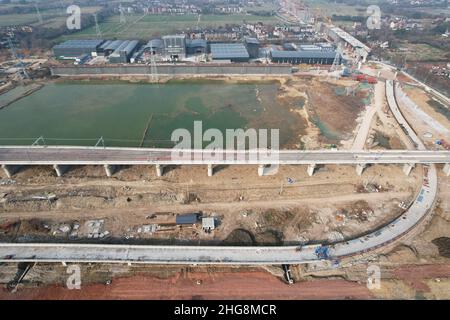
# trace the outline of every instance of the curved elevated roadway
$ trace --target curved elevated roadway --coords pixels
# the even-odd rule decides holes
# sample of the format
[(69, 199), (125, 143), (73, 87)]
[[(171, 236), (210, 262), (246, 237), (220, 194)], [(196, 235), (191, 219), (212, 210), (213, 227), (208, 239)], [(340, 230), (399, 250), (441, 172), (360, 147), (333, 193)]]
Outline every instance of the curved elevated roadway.
[[(253, 247), (203, 246), (152, 246), (128, 245), (76, 244), (51, 244), (1, 243), (0, 248), (0, 262), (71, 262), (75, 263), (86, 262), (121, 263), (174, 264), (241, 264), (245, 265), (270, 264), (296, 264), (309, 263), (319, 260), (316, 251), (317, 246)], [(336, 259), (361, 254), (387, 245), (404, 236), (413, 229), (431, 212), (437, 192), (437, 173), (434, 164), (423, 165), (423, 179), (421, 188), (416, 198), (405, 213), (389, 224), (364, 236), (349, 241), (337, 243), (329, 247), (329, 259)], [(399, 122), (404, 120), (411, 138), (420, 146), (424, 146), (404, 119), (398, 118)], [(393, 112), (396, 117), (401, 115), (395, 100), (388, 97), (388, 102), (392, 110), (398, 109), (399, 113)], [(387, 82), (387, 94), (394, 96), (392, 83)]]

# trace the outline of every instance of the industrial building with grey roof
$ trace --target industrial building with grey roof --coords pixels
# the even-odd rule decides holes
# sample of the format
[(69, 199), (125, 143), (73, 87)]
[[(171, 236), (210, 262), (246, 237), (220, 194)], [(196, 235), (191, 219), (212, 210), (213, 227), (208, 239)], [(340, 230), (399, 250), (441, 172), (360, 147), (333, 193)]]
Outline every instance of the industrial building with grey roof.
[(180, 60), (185, 58), (186, 56), (186, 35), (168, 35), (162, 37), (162, 41), (164, 42), (164, 55), (172, 60)]
[(163, 53), (164, 47), (164, 43), (162, 39), (152, 39), (145, 45), (144, 50), (151, 53), (152, 54), (159, 55)]
[(203, 39), (191, 39), (186, 42), (187, 52), (187, 53), (192, 55), (199, 54), (203, 54), (207, 53), (207, 41)]
[(244, 62), (248, 61), (250, 57), (247, 49), (244, 44), (240, 43), (218, 43), (210, 45), (211, 50), (211, 54), (213, 61), (222, 60), (234, 62)]
[(125, 41), (124, 41), (116, 48), (114, 52), (109, 55), (109, 59), (110, 63), (125, 63), (129, 62), (131, 57), (137, 48), (139, 41), (137, 40), (127, 40)]
[[(277, 63), (305, 64), (333, 64), (336, 57), (336, 51), (326, 50), (308, 50), (288, 51), (274, 50), (270, 52), (272, 62)], [(342, 57), (343, 56), (339, 55), (338, 60), (338, 64), (342, 64)]]
[(102, 44), (105, 40), (69, 40), (54, 46), (53, 49), (54, 54), (56, 57), (67, 58), (74, 58), (79, 57), (86, 54), (90, 54), (94, 52), (96, 53), (98, 49)]

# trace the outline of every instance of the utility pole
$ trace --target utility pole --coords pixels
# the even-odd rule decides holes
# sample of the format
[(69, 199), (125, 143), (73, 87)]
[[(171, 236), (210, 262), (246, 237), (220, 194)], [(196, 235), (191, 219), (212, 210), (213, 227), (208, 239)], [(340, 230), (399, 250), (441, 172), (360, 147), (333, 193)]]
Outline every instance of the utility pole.
[(201, 22), (201, 12), (200, 14), (199, 12), (198, 17), (196, 28), (198, 31), (200, 20)]
[(64, 15), (66, 14), (66, 9), (64, 5), (62, 0), (60, 0), (60, 4), (63, 16)]
[(36, 13), (38, 17), (39, 23), (41, 24), (43, 23), (43, 19), (39, 9), (38, 6), (37, 2), (34, 3), (34, 4), (36, 11)]
[(152, 50), (151, 55), (151, 78), (152, 82), (159, 82), (159, 77), (154, 54)]
[(102, 38), (102, 34), (100, 28), (98, 24), (97, 15), (95, 12), (93, 15), (94, 16), (95, 26), (96, 34), (98, 39), (101, 39)]
[(18, 59), (20, 66), (20, 70), (19, 75), (22, 80), (23, 80), (23, 77), (29, 79), (29, 75), (27, 73), (25, 69), (24, 64), (22, 60), (17, 54), (15, 49), (14, 44), (10, 37), (8, 37), (8, 44), (14, 59), (17, 61)]
[(336, 51), (336, 54), (332, 65), (330, 69), (330, 72), (336, 71), (340, 65), (341, 63), (341, 52), (342, 52), (341, 48), (341, 44), (338, 44)]
[(121, 3), (119, 7), (120, 17), (120, 24), (125, 24), (126, 22), (126, 18), (125, 14), (124, 9), (122, 6), (122, 5)]

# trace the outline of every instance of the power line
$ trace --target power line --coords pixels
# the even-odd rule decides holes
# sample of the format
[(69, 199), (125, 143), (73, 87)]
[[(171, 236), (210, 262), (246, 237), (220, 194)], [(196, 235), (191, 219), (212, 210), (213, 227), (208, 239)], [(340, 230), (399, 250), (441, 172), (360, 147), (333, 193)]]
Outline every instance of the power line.
[(157, 68), (156, 64), (155, 57), (153, 50), (152, 49), (151, 56), (151, 78), (152, 82), (159, 82), (159, 77)]
[[(41, 140), (45, 139), (45, 141), (92, 141), (96, 142), (100, 141), (127, 142), (133, 142), (140, 143), (141, 141), (142, 140), (132, 139), (125, 139), (103, 138), (105, 137), (97, 138), (56, 138), (40, 136), (40, 137), (36, 138), (36, 137), (31, 138), (27, 137), (19, 137), (15, 138), (9, 137), (0, 137), (0, 140), (7, 141), (32, 141)], [(166, 139), (146, 139), (146, 142), (168, 142), (175, 143), (174, 141)]]
[(341, 48), (341, 44), (338, 44), (337, 49), (336, 47), (336, 52), (334, 60), (332, 65), (330, 69), (330, 72), (336, 71), (341, 64), (341, 53), (342, 49)]
[(37, 16), (38, 16), (39, 23), (41, 24), (43, 23), (43, 19), (38, 6), (37, 2), (36, 1), (34, 5), (35, 7)]
[(120, 19), (120, 24), (125, 24), (126, 22), (125, 10), (122, 6), (122, 4), (121, 2), (119, 7)]
[(98, 24), (97, 15), (95, 12), (93, 15), (94, 16), (95, 26), (96, 34), (98, 39), (101, 39), (102, 38), (102, 34), (100, 28)]
[(23, 77), (29, 79), (29, 76), (26, 71), (22, 59), (18, 56), (16, 51), (12, 39), (11, 41), (11, 37), (8, 37), (8, 44), (11, 52), (15, 60), (18, 60), (20, 65), (20, 70), (23, 72), (19, 72), (19, 76), (23, 81)]

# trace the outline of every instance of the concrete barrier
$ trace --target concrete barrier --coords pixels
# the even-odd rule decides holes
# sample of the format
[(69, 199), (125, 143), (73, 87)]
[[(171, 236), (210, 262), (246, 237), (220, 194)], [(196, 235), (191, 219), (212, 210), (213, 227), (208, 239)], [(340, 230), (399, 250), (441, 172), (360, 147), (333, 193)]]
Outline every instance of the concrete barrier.
[[(292, 67), (289, 65), (266, 65), (244, 64), (225, 64), (175, 65), (156, 65), (158, 75), (163, 76), (201, 75), (288, 75), (292, 74)], [(115, 65), (89, 66), (85, 65), (81, 66), (56, 66), (51, 68), (51, 74), (55, 76), (104, 75), (152, 75), (151, 65), (131, 65)]]

